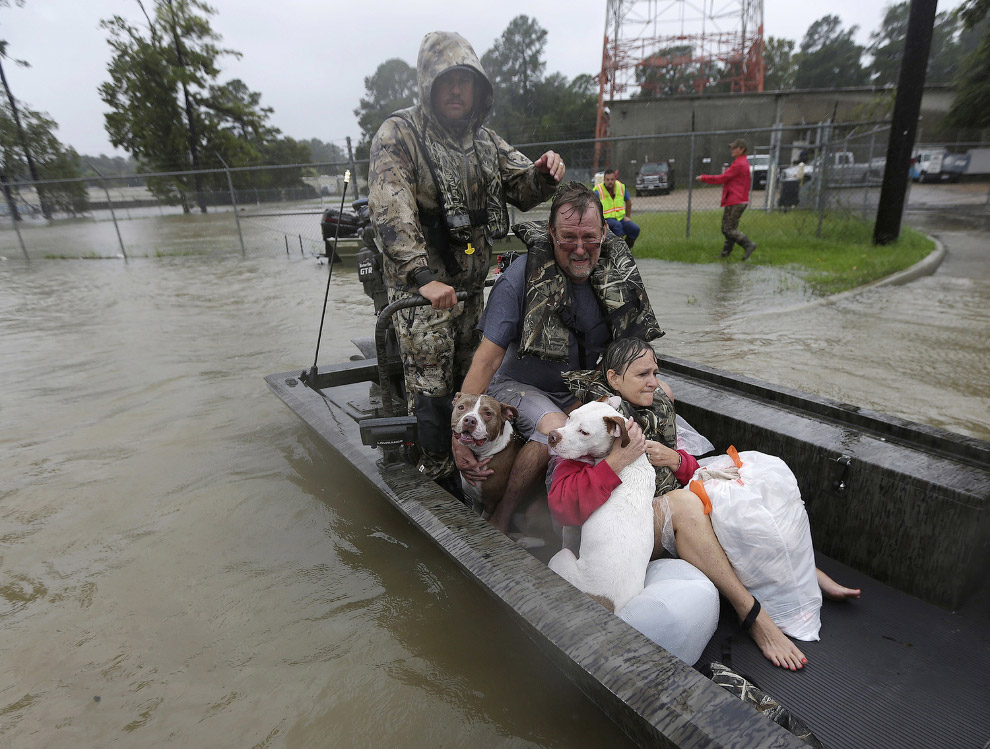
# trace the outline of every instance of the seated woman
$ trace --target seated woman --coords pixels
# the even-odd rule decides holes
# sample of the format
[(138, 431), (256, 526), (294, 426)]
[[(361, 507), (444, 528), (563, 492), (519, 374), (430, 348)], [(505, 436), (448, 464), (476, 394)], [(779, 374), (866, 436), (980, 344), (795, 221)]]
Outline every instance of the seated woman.
[[(793, 670), (801, 669), (807, 660), (799, 648), (785, 636), (739, 580), (716, 536), (710, 519), (696, 495), (680, 487), (694, 471), (687, 473), (686, 468), (698, 464), (692, 457), (677, 451), (674, 409), (670, 387), (658, 380), (659, 371), (654, 351), (647, 342), (637, 339), (622, 339), (612, 343), (605, 352), (599, 370), (564, 373), (565, 382), (581, 400), (592, 400), (603, 395), (619, 395), (623, 400), (621, 412), (639, 424), (646, 438), (645, 451), (651, 463), (658, 468), (658, 494), (654, 500), (655, 536), (654, 559), (666, 551), (690, 563), (703, 572), (728, 601), (765, 657), (777, 666)], [(579, 525), (607, 500), (619, 477), (610, 474), (607, 460), (593, 467), (568, 466), (566, 471), (555, 473), (549, 496), (550, 511), (559, 521)], [(859, 597), (860, 591), (839, 585), (817, 569), (818, 583), (825, 596), (838, 600)]]

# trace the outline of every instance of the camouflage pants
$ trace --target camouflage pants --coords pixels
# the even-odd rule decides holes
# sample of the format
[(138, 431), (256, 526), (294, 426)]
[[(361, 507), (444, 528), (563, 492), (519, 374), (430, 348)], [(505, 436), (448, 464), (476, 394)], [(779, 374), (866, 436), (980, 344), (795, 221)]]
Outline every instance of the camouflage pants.
[[(417, 416), (421, 453), (420, 471), (432, 478), (440, 478), (454, 471), (452, 456), (449, 451), (450, 439), (449, 417), (452, 398), (465, 376), (482, 334), (476, 328), (483, 306), (483, 296), (479, 294), (449, 309), (439, 311), (428, 306), (400, 310), (393, 317), (402, 360), (409, 412)], [(412, 296), (407, 292), (389, 289), (389, 302)]]
[(754, 243), (744, 234), (737, 229), (742, 215), (747, 208), (747, 204), (738, 204), (736, 205), (725, 206), (722, 219), (721, 230), (725, 238), (724, 250), (731, 250), (733, 244), (737, 243), (741, 246), (747, 249)]

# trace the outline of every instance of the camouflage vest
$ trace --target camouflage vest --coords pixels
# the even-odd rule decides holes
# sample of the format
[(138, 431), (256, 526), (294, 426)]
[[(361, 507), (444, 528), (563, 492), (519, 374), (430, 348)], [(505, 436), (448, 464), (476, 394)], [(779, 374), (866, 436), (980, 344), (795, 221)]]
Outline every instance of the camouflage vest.
[[(518, 351), (519, 356), (535, 356), (546, 361), (569, 362), (570, 329), (564, 320), (570, 312), (571, 298), (571, 282), (556, 264), (547, 224), (543, 222), (527, 222), (513, 227), (513, 231), (527, 246), (526, 286), (522, 335)], [(664, 335), (653, 313), (637, 266), (624, 240), (609, 233), (606, 242), (602, 245), (600, 259), (589, 279), (610, 328), (610, 340), (621, 336), (637, 337), (650, 341)]]
[[(643, 407), (635, 406), (623, 400), (618, 411), (628, 418), (633, 418), (642, 429), (646, 439), (659, 442), (672, 449), (676, 449), (676, 418), (675, 407), (661, 387), (654, 390), (654, 399), (651, 406)], [(584, 403), (604, 397), (617, 395), (607, 384), (602, 374), (596, 370), (579, 370), (561, 373), (565, 383), (574, 396)], [(675, 478), (671, 468), (665, 466), (656, 468), (656, 496), (682, 487)]]
[[(480, 172), (468, 176), (466, 165), (470, 165), (469, 153), (445, 136), (436, 123), (424, 116), (420, 106), (398, 112), (394, 115), (407, 122), (413, 131), (422, 157), (427, 164), (437, 190), (439, 206), (439, 226), (445, 228), (450, 241), (463, 246), (473, 240), (472, 228), (484, 227), (488, 242), (505, 237), (508, 232), (508, 216), (499, 166), (497, 147), (487, 128), (481, 127), (474, 132), (472, 145), (477, 157)], [(484, 205), (470, 197), (470, 186), (464, 183), (466, 177), (474, 176), (483, 182), (485, 199)], [(429, 233), (429, 219), (422, 214), (429, 213), (420, 207), (425, 232)]]

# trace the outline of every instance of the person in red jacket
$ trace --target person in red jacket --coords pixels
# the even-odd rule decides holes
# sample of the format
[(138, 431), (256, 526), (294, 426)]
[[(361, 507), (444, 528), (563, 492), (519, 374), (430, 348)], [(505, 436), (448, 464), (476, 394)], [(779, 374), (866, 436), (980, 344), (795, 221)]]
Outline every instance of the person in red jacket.
[(721, 205), (724, 209), (722, 220), (722, 231), (725, 241), (721, 254), (723, 258), (728, 257), (737, 242), (745, 251), (743, 260), (747, 260), (758, 246), (738, 229), (740, 219), (748, 204), (751, 184), (751, 174), (747, 156), (747, 143), (742, 139), (737, 139), (728, 144), (734, 161), (721, 175), (698, 175), (695, 180), (708, 184), (723, 184)]

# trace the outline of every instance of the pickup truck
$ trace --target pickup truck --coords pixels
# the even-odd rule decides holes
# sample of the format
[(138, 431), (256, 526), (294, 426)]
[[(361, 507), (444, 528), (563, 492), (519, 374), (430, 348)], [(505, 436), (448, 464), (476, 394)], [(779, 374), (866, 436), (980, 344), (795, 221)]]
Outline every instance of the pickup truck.
[[(828, 153), (830, 164), (828, 171), (829, 184), (845, 184), (864, 181), (867, 177), (870, 164), (863, 162), (856, 162), (852, 152), (844, 151)], [(803, 164), (803, 181), (808, 182), (813, 178), (820, 166), (820, 157), (816, 157), (809, 163)], [(781, 172), (781, 178), (787, 180), (798, 179), (801, 168), (800, 164), (784, 168)]]

